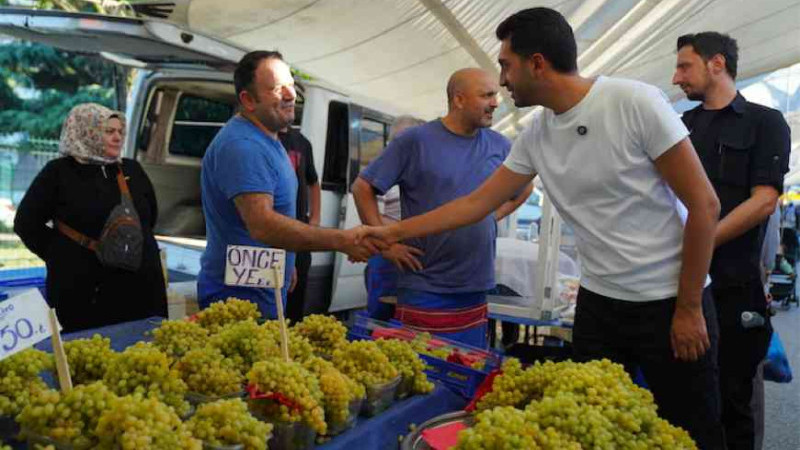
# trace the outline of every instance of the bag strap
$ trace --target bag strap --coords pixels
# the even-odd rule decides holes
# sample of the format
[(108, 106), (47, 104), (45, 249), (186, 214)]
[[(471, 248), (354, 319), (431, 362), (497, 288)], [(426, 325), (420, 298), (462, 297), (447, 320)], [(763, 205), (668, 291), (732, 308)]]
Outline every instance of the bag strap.
[(60, 221), (55, 221), (56, 227), (60, 232), (66, 236), (80, 245), (88, 249), (93, 251), (97, 251), (98, 245), (98, 241), (91, 238), (81, 233), (64, 223)]
[(124, 174), (122, 170), (122, 165), (120, 164), (118, 168), (119, 169), (117, 175), (117, 180), (121, 194), (128, 198), (129, 200), (133, 200), (132, 199)]

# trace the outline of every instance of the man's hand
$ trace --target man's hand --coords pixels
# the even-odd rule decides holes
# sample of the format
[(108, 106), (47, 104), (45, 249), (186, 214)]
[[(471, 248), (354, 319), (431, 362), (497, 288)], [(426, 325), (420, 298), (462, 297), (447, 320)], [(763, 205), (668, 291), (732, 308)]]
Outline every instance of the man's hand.
[(398, 243), (395, 243), (382, 252), (382, 256), (393, 263), (402, 273), (407, 269), (413, 271), (419, 271), (423, 269), (423, 266), (417, 257), (424, 255), (424, 252), (417, 248)]
[(311, 215), (309, 219), (309, 225), (316, 227), (319, 227), (320, 225), (320, 220), (319, 216), (315, 216)]
[(292, 293), (296, 287), (298, 279), (297, 273), (297, 269), (293, 268), (292, 274), (290, 280), (290, 284), (288, 288), (288, 293)]
[(398, 227), (401, 222), (394, 223), (396, 224), (381, 226), (363, 226), (363, 237), (370, 237), (383, 243), (387, 248), (397, 243), (401, 240), (398, 234)]
[(388, 248), (386, 244), (369, 236), (366, 226), (359, 226), (343, 231), (344, 242), (338, 250), (349, 255), (349, 260), (355, 262), (365, 262), (372, 256)]
[(707, 332), (706, 323), (701, 307), (690, 307), (680, 306), (680, 303), (676, 306), (672, 321), (671, 334), (671, 342), (675, 358), (684, 361), (695, 361), (702, 357), (710, 347), (710, 343)]

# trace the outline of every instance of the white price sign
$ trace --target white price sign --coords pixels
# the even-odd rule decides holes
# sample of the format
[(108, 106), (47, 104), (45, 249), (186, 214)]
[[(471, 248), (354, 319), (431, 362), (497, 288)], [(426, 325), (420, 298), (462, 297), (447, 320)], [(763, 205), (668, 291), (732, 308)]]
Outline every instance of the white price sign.
[(250, 246), (229, 245), (226, 252), (225, 285), (264, 288), (275, 288), (272, 271), (277, 269), (279, 277), (283, 277), (286, 255), (285, 250)]
[(51, 331), (49, 323), (49, 308), (38, 289), (32, 289), (0, 302), (0, 360), (27, 348), (51, 336)]

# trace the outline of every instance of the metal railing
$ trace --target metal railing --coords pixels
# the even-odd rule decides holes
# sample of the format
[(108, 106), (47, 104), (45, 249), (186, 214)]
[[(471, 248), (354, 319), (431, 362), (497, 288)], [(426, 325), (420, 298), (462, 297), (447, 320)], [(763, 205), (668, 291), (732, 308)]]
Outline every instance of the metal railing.
[(0, 143), (0, 281), (12, 279), (42, 277), (44, 263), (24, 246), (19, 237), (13, 233), (13, 224), (16, 208), (38, 173), (49, 161), (58, 157), (58, 141), (33, 138), (14, 144)]

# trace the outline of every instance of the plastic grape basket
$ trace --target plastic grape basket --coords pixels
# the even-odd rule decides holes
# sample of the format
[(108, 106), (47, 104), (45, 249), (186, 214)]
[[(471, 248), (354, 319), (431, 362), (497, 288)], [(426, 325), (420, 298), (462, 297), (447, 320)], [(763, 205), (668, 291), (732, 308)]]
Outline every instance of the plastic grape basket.
[(214, 396), (206, 395), (201, 393), (193, 392), (186, 392), (185, 398), (193, 407), (197, 407), (203, 404), (207, 403), (211, 403), (220, 400), (227, 400), (239, 398), (244, 398), (246, 394), (244, 391), (240, 391), (220, 396)]
[(301, 450), (310, 449), (314, 447), (317, 436), (317, 432), (304, 421), (286, 422), (274, 419), (271, 415), (265, 413), (263, 407), (264, 403), (268, 403), (272, 400), (258, 399), (248, 399), (248, 408), (252, 416), (263, 422), (271, 423), (273, 425), (272, 436), (268, 442), (268, 448), (271, 450)]
[(398, 376), (386, 383), (366, 386), (366, 399), (363, 404), (361, 412), (367, 417), (372, 417), (384, 411), (390, 407), (394, 401), (398, 385), (400, 384), (402, 378)]
[(44, 436), (28, 430), (22, 430), (27, 440), (27, 447), (30, 449), (48, 448), (53, 448), (56, 450), (75, 450), (72, 445), (61, 443), (47, 436)]
[(399, 384), (397, 388), (395, 398), (398, 400), (404, 399), (412, 395), (413, 391), (414, 381), (414, 377), (407, 377), (403, 375)]
[(426, 365), (425, 372), (429, 379), (445, 385), (466, 398), (472, 398), (485, 378), (491, 371), (500, 367), (502, 362), (501, 357), (494, 352), (475, 347), (445, 338), (420, 332), (404, 327), (398, 321), (384, 322), (369, 318), (361, 312), (355, 316), (347, 337), (352, 340), (396, 339), (411, 342)]
[(273, 422), (272, 438), (268, 442), (268, 448), (271, 450), (304, 450), (314, 448), (317, 434), (305, 421), (289, 422), (277, 422)]
[(348, 419), (341, 423), (334, 423), (328, 422), (327, 432), (326, 436), (335, 436), (344, 432), (353, 427), (362, 408), (365, 399), (362, 397), (351, 401), (348, 408), (349, 412)]
[(186, 421), (190, 419), (195, 413), (196, 412), (196, 408), (195, 404), (189, 403), (189, 408), (188, 410), (184, 415), (178, 414), (181, 420), (182, 421)]

